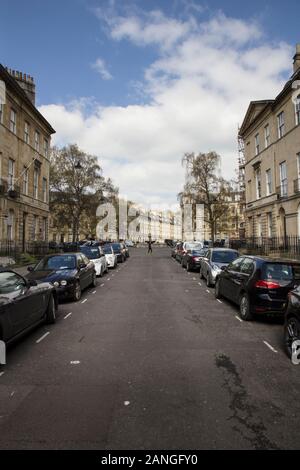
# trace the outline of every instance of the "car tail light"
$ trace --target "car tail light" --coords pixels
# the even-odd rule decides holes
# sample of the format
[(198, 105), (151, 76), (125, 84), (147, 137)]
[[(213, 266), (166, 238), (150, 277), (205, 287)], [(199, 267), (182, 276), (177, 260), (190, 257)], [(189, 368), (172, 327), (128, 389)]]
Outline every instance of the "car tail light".
[(255, 287), (259, 288), (274, 289), (280, 288), (280, 284), (276, 282), (264, 280), (260, 280), (256, 282)]

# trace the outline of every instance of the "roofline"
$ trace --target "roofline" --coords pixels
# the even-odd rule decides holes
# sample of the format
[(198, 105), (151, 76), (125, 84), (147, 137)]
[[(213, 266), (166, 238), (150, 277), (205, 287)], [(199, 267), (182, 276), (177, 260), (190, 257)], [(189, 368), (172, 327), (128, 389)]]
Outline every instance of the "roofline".
[(260, 118), (261, 114), (265, 111), (269, 103), (271, 105), (272, 109), (278, 104), (283, 97), (289, 93), (292, 82), (299, 78), (300, 78), (300, 68), (293, 73), (293, 74), (288, 80), (285, 84), (283, 88), (277, 96), (272, 100), (265, 100), (251, 101), (249, 105), (241, 126), (239, 131), (239, 135), (242, 135), (250, 126), (250, 125), (246, 127), (245, 125), (251, 109), (253, 105), (257, 104), (266, 103), (266, 106), (262, 109), (251, 123), (251, 125), (256, 122)]
[(4, 66), (0, 63), (0, 77), (7, 81), (8, 83), (22, 100), (26, 102), (26, 103), (33, 113), (37, 115), (39, 119), (40, 119), (50, 132), (50, 134), (52, 134), (56, 133), (56, 132), (50, 124), (45, 118), (38, 110), (28, 97), (26, 93), (21, 87), (18, 83), (7, 71)]

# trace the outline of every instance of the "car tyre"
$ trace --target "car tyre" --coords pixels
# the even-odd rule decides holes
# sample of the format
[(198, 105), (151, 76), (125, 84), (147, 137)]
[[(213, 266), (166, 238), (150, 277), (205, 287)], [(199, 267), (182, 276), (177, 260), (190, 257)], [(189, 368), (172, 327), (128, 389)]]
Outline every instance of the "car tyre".
[(75, 302), (80, 300), (81, 298), (82, 292), (80, 284), (80, 282), (81, 281), (77, 280), (75, 285), (73, 295), (73, 299)]
[(103, 276), (103, 268), (101, 265), (99, 277), (102, 278)]
[(56, 320), (56, 309), (55, 300), (53, 294), (51, 294), (50, 297), (46, 313), (46, 323), (50, 324), (54, 324)]
[(216, 281), (215, 286), (215, 298), (217, 299), (221, 299), (222, 297), (221, 293), (220, 292), (220, 281), (219, 277)]
[(300, 340), (300, 323), (296, 317), (289, 317), (286, 322), (285, 324), (284, 331), (284, 337), (285, 349), (287, 354), (290, 359), (292, 355), (292, 343), (296, 340)]
[(92, 278), (91, 286), (94, 287), (98, 286), (97, 285), (97, 281), (96, 274), (94, 271)]
[(206, 283), (207, 287), (211, 287), (212, 283), (211, 284), (210, 276), (209, 272), (207, 272), (206, 279)]
[(201, 266), (200, 268), (200, 274), (199, 272), (200, 279), (203, 279), (204, 278)]
[(187, 272), (191, 272), (191, 269), (190, 264), (191, 263), (187, 262), (186, 267)]
[(240, 304), (239, 314), (240, 318), (245, 321), (249, 321), (253, 320), (253, 315), (251, 311), (249, 299), (247, 294), (245, 293), (241, 295), (239, 306)]

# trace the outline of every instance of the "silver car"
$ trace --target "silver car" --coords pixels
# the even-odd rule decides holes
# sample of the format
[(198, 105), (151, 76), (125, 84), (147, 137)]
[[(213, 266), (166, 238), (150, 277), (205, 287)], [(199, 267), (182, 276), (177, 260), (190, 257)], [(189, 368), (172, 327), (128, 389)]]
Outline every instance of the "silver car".
[(222, 268), (226, 266), (239, 256), (238, 251), (226, 248), (209, 248), (205, 256), (206, 257), (201, 258), (200, 271), (200, 277), (201, 279), (205, 278), (208, 287), (215, 285), (216, 276), (221, 272)]
[(115, 269), (118, 263), (117, 256), (114, 252), (112, 245), (108, 244), (104, 244), (102, 248), (105, 255), (106, 260), (109, 268), (111, 268)]

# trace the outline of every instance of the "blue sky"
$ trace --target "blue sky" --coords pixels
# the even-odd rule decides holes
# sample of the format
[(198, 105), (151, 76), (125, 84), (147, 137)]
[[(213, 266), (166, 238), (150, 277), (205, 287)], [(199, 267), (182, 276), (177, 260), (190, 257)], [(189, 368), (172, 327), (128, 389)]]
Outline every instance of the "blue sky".
[[(34, 75), (37, 86), (37, 103), (57, 130), (56, 143), (63, 144), (70, 140), (76, 141), (86, 150), (98, 155), (106, 173), (110, 172), (124, 193), (158, 204), (174, 201), (182, 183), (180, 161), (183, 151), (205, 151), (215, 148), (226, 159), (230, 159), (230, 176), (234, 170), (235, 135), (234, 128), (242, 119), (247, 101), (278, 93), (284, 81), (291, 73), (293, 48), (300, 39), (299, 27), (300, 5), (297, 0), (287, 0), (284, 4), (278, 0), (243, 2), (235, 0), (224, 1), (152, 0), (129, 1), (123, 0), (26, 0), (1, 0), (0, 23), (0, 62), (10, 67)], [(205, 122), (215, 120), (212, 103), (216, 97), (229, 114), (230, 126), (223, 122), (219, 123), (222, 137), (215, 141), (202, 138), (201, 131), (190, 125), (189, 116), (197, 120), (197, 111), (206, 117)], [(215, 65), (209, 60), (215, 52), (218, 59), (221, 49), (228, 60), (221, 69), (219, 58), (215, 73), (224, 74), (225, 82), (241, 73), (246, 87), (247, 77), (255, 78), (253, 88), (247, 92), (239, 85), (235, 95), (229, 83), (217, 82), (206, 69)], [(176, 161), (177, 169), (172, 169), (172, 184), (168, 182), (172, 158)], [(268, 56), (267, 71), (262, 69), (263, 53)], [(196, 99), (204, 101), (203, 110), (194, 106)], [(247, 59), (241, 66), (242, 55), (245, 51)], [(175, 139), (177, 146), (167, 144)], [(108, 141), (117, 140), (121, 140), (113, 145)], [(154, 187), (159, 179), (159, 189)]]

